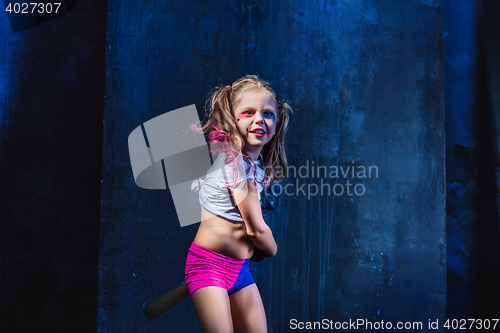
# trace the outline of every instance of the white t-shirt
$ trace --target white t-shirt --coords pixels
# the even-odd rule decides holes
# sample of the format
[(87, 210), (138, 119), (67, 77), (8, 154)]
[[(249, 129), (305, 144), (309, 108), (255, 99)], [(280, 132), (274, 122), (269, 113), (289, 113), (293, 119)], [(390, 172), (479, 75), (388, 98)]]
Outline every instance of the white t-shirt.
[[(216, 160), (208, 172), (204, 180), (201, 178), (194, 181), (191, 186), (192, 191), (199, 192), (199, 199), (201, 206), (213, 214), (235, 221), (244, 221), (235, 203), (234, 197), (230, 197), (227, 186), (247, 190), (246, 179), (255, 180), (257, 186), (259, 201), (260, 199), (260, 193), (264, 188), (263, 182), (265, 174), (261, 164), (261, 160), (249, 162), (239, 156), (238, 168), (233, 169), (230, 165), (225, 163), (226, 154), (221, 153)], [(235, 175), (233, 171), (236, 171), (236, 185), (233, 181)]]

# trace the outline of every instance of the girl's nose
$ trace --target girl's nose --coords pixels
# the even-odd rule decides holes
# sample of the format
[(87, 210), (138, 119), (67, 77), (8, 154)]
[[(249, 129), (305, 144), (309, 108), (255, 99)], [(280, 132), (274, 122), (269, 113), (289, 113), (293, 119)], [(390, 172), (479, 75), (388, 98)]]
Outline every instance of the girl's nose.
[(256, 113), (255, 118), (255, 122), (261, 124), (265, 123), (264, 122), (264, 120), (263, 117), (259, 114), (261, 113)]

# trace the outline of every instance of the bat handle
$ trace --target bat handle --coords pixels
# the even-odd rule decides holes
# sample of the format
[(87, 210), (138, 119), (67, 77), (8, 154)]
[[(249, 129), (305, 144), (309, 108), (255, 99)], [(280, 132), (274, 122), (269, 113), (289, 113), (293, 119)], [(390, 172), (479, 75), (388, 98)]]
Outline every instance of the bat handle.
[(174, 289), (149, 304), (145, 308), (145, 315), (150, 319), (156, 319), (182, 301), (190, 296), (187, 285), (183, 283)]

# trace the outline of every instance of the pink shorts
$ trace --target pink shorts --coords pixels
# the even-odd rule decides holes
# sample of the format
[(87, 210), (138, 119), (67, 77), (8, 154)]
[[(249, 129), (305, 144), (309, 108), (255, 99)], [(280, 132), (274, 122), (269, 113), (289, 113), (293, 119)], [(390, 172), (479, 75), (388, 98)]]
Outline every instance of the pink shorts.
[(250, 259), (235, 259), (221, 254), (193, 243), (188, 251), (185, 270), (185, 278), (188, 289), (191, 295), (197, 289), (208, 286), (217, 286), (226, 289), (229, 295), (231, 295), (247, 286), (255, 283), (251, 274), (249, 266)]

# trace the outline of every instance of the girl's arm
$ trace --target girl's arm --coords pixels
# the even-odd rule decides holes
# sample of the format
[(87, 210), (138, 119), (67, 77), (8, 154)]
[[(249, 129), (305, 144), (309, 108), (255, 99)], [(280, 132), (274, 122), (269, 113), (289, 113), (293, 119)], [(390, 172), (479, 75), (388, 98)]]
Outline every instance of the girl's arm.
[(261, 207), (258, 197), (258, 193), (257, 186), (254, 180), (249, 179), (247, 182), (248, 191), (245, 197), (245, 191), (241, 189), (235, 189), (234, 194), (238, 208), (242, 216), (245, 223), (248, 236), (255, 246), (263, 251), (263, 256), (267, 258), (274, 256), (277, 251), (277, 246), (272, 233), (270, 229), (265, 222), (262, 216)]

